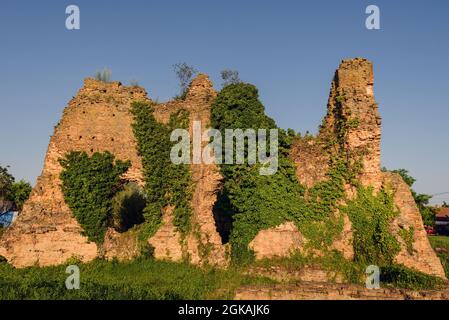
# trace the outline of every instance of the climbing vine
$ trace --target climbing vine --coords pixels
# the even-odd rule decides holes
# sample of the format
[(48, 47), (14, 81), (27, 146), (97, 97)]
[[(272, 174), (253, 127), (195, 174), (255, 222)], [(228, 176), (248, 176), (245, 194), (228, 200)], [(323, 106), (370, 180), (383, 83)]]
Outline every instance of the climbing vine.
[(174, 225), (184, 234), (189, 230), (190, 226), (192, 187), (190, 171), (188, 165), (183, 164), (177, 165), (173, 164), (170, 159), (170, 151), (173, 144), (170, 140), (171, 131), (177, 128), (188, 128), (189, 122), (188, 112), (182, 109), (172, 114), (167, 126), (155, 120), (153, 107), (150, 103), (136, 102), (132, 104), (131, 111), (134, 117), (133, 132), (137, 142), (137, 148), (142, 160), (147, 205), (144, 211), (144, 223), (142, 229), (142, 238), (146, 239), (157, 231), (162, 221), (163, 210), (173, 206)]
[(342, 206), (341, 210), (349, 216), (354, 230), (353, 241), (354, 253), (355, 261), (360, 262), (364, 264), (389, 265), (393, 263), (395, 257), (400, 249), (399, 243), (390, 231), (390, 225), (392, 221), (399, 213), (395, 207), (392, 193), (384, 189), (379, 191), (376, 196), (371, 187), (366, 188), (361, 186), (357, 190), (357, 197), (348, 202), (346, 206)]
[[(389, 230), (390, 223), (397, 214), (390, 192), (383, 190), (375, 196), (372, 190), (361, 187), (357, 177), (363, 168), (362, 160), (365, 150), (350, 153), (345, 147), (345, 139), (348, 131), (359, 126), (359, 119), (347, 114), (343, 115), (335, 106), (331, 111), (336, 125), (331, 128), (322, 127), (323, 133), (316, 141), (329, 156), (328, 171), (324, 180), (315, 184), (311, 189), (305, 189), (296, 179), (295, 168), (288, 155), (292, 142), (299, 137), (289, 131), (279, 130), (279, 167), (277, 172), (270, 176), (259, 175), (259, 165), (248, 165), (247, 161), (240, 165), (221, 164), (221, 171), (224, 177), (224, 186), (217, 206), (232, 215), (233, 223), (230, 238), (232, 260), (237, 263), (245, 263), (253, 260), (254, 254), (247, 246), (260, 230), (279, 225), (286, 221), (293, 221), (308, 241), (306, 246), (331, 254), (330, 247), (343, 228), (345, 214), (350, 218), (355, 233), (353, 245), (357, 262), (387, 264), (392, 262), (399, 249), (399, 244)], [(257, 89), (249, 84), (239, 83), (225, 86), (217, 97), (212, 107), (212, 126), (222, 131), (222, 136), (225, 129), (278, 129), (274, 121), (265, 115), (263, 106), (259, 100)], [(357, 198), (348, 202), (345, 193), (345, 185), (354, 186), (357, 190)], [(344, 103), (344, 93), (336, 103)], [(307, 136), (299, 139), (312, 139)]]
[(212, 107), (212, 126), (222, 131), (223, 136), (225, 129), (279, 129), (279, 139), (278, 170), (274, 175), (264, 176), (259, 174), (260, 165), (248, 165), (246, 157), (245, 164), (237, 165), (221, 164), (221, 171), (225, 179), (223, 190), (220, 199), (220, 207), (227, 208), (227, 212), (232, 215), (233, 225), (230, 237), (230, 241), (232, 248), (231, 257), (235, 263), (245, 263), (253, 260), (254, 254), (247, 246), (260, 230), (265, 229), (279, 225), (286, 221), (293, 221), (306, 236), (310, 240), (309, 244), (319, 248), (331, 244), (333, 239), (342, 229), (342, 219), (334, 214), (338, 200), (344, 195), (344, 180), (347, 175), (346, 164), (337, 158), (333, 159), (333, 165), (327, 174), (328, 178), (308, 191), (297, 181), (293, 162), (289, 158), (289, 152), (292, 142), (297, 136), (291, 130), (285, 131), (278, 128), (273, 120), (265, 115), (263, 106), (258, 98), (258, 91), (253, 85), (242, 83), (227, 85), (218, 95)]
[(120, 177), (127, 171), (130, 166), (130, 161), (125, 162), (118, 160), (114, 162), (114, 157), (110, 152), (100, 153), (95, 153), (90, 157), (84, 152), (70, 152), (60, 159), (59, 161), (63, 169), (60, 175), (64, 197), (73, 214), (82, 227), (89, 240), (98, 243), (102, 243), (112, 211), (112, 198), (120, 186)]
[(398, 233), (404, 242), (405, 243), (407, 252), (412, 255), (415, 253), (415, 249), (413, 247), (414, 240), (415, 230), (413, 226), (411, 226), (407, 229), (403, 228), (400, 229)]

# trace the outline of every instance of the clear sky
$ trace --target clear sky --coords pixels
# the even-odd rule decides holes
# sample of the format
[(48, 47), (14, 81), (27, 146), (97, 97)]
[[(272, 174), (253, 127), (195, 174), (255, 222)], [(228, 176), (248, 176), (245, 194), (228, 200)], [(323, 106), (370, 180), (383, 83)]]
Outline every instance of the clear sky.
[[(302, 1), (226, 0), (155, 1), (45, 0), (36, 1), (0, 0), (0, 166), (11, 165), (10, 171), (19, 179), (23, 178), (34, 183), (41, 170), (49, 138), (67, 103), (81, 87), (84, 78), (105, 67), (112, 69), (112, 78), (126, 84), (134, 78), (146, 88), (151, 98), (164, 101), (178, 93), (177, 81), (171, 67), (175, 63), (185, 61), (211, 77), (216, 87), (220, 87), (220, 71), (226, 68), (238, 70), (243, 81), (253, 83), (258, 87), (267, 112), (281, 127), (304, 131), (315, 132), (325, 113), (331, 78), (341, 59), (361, 56), (373, 60), (375, 68), (375, 92), (383, 121), (382, 164), (390, 169), (405, 168), (418, 180), (414, 188), (419, 192), (431, 194), (449, 191), (449, 0), (412, 1), (362, 0), (329, 1), (319, 0)], [(72, 3), (78, 5), (81, 12), (81, 30), (70, 31), (65, 28), (65, 8)], [(370, 3), (380, 7), (381, 30), (366, 30), (365, 25), (365, 9)], [(449, 194), (435, 198), (434, 202), (449, 201)]]

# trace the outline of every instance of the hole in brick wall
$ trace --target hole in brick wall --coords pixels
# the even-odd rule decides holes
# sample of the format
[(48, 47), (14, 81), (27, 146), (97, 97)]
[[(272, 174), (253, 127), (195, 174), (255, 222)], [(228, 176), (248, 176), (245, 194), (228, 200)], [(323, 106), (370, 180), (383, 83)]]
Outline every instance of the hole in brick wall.
[(114, 142), (114, 138), (111, 138), (111, 141)]
[(83, 111), (82, 114), (85, 114), (87, 112)]
[(93, 147), (91, 150), (90, 148), (90, 152), (94, 152), (94, 151)]
[(92, 140), (95, 140), (97, 138), (94, 136), (92, 136)]
[(220, 236), (223, 244), (229, 243), (229, 237), (232, 229), (233, 215), (233, 211), (230, 204), (229, 198), (224, 194), (221, 191), (219, 195), (218, 195), (216, 203), (214, 204), (213, 211), (214, 220), (215, 220), (216, 229)]
[(79, 136), (79, 140), (83, 139), (82, 138), (82, 136)]
[(141, 188), (136, 182), (124, 181), (121, 189), (117, 192), (112, 200), (112, 214), (111, 221), (114, 229), (119, 232), (125, 232), (134, 226), (144, 222), (143, 211), (146, 206), (146, 201), (143, 190)]
[(115, 117), (115, 114), (112, 114), (113, 117)]

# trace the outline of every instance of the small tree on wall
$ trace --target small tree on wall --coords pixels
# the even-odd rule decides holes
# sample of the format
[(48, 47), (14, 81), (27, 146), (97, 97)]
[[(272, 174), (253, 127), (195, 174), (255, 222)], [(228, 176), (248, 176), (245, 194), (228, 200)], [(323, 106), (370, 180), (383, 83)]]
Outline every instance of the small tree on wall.
[(221, 72), (221, 76), (223, 80), (223, 84), (222, 82), (223, 87), (228, 86), (226, 85), (241, 83), (241, 81), (239, 77), (239, 72), (235, 70), (232, 70), (226, 69), (222, 71)]
[(180, 97), (184, 97), (187, 91), (187, 89), (190, 83), (193, 78), (198, 72), (195, 68), (191, 66), (184, 62), (182, 63), (178, 63), (174, 65), (173, 64), (174, 71), (178, 78), (181, 92), (180, 93)]
[(103, 68), (105, 69), (96, 72), (95, 75), (95, 79), (99, 81), (107, 83), (111, 82), (112, 75), (112, 71), (110, 69), (106, 68)]

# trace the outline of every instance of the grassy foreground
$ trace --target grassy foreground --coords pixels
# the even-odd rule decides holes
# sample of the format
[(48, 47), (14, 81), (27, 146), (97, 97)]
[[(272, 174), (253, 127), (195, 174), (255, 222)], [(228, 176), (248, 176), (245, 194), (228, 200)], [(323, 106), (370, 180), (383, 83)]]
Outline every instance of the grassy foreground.
[[(74, 261), (61, 266), (39, 268), (33, 267), (22, 269), (16, 269), (5, 262), (0, 261), (0, 300), (17, 299), (77, 299), (112, 300), (117, 299), (148, 300), (158, 299), (169, 300), (232, 299), (237, 288), (244, 285), (271, 284), (275, 281), (262, 277), (245, 275), (245, 270), (241, 270), (232, 268), (228, 270), (203, 269), (184, 263), (165, 262), (147, 258), (140, 258), (131, 262), (121, 263), (114, 261), (95, 260), (90, 263), (84, 264)], [(435, 289), (443, 285), (440, 281), (433, 277), (409, 270), (399, 266), (393, 266), (386, 268), (381, 268), (383, 281), (386, 286), (419, 290), (424, 289)], [(347, 281), (354, 283), (361, 283), (359, 276), (364, 274), (364, 268), (340, 259), (325, 259), (319, 263), (325, 269), (334, 270), (338, 269), (346, 275)], [(431, 236), (430, 242), (441, 260), (447, 274), (449, 277), (449, 237)], [(258, 263), (259, 266), (280, 265), (287, 269), (298, 269), (311, 262), (295, 257)], [(67, 278), (66, 267), (72, 263), (80, 267), (80, 290), (67, 290), (65, 284)]]
[(439, 257), (443, 266), (447, 277), (449, 278), (449, 237), (447, 236), (431, 236), (430, 235), (429, 240), (432, 246), (436, 252), (438, 257)]
[(217, 270), (213, 269), (205, 270), (186, 264), (157, 261), (150, 259), (140, 259), (127, 263), (109, 262), (101, 260), (96, 260), (87, 264), (77, 264), (80, 269), (80, 290), (67, 290), (64, 283), (69, 275), (65, 273), (67, 265), (61, 266), (40, 268), (34, 267), (23, 269), (15, 269), (6, 263), (0, 263), (0, 300), (11, 299), (114, 299), (131, 299), (136, 300), (159, 299), (169, 300), (198, 299), (232, 299), (236, 288), (242, 285), (251, 284), (265, 284), (274, 282), (266, 278), (246, 276), (235, 270)]

